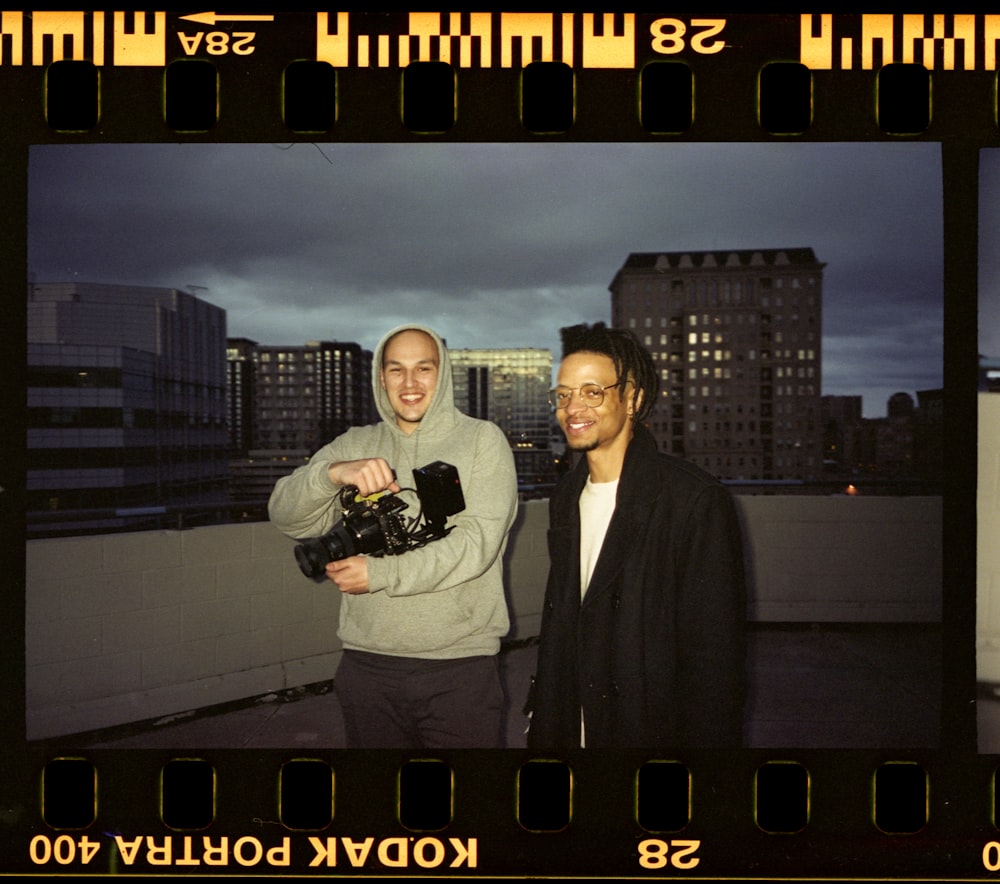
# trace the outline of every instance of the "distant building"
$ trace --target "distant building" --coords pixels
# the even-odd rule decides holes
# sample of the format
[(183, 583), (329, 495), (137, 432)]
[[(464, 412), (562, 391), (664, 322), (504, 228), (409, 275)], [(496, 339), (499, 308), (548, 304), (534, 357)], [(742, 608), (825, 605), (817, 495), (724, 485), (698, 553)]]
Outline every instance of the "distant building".
[(915, 405), (913, 397), (909, 393), (900, 391), (890, 396), (887, 403), (887, 416), (891, 418), (912, 418), (915, 413)]
[(252, 349), (255, 379), (253, 450), (304, 451), (312, 453), (351, 427), (373, 423), (378, 419), (374, 406), (372, 391), (372, 353), (353, 342), (312, 341), (300, 346), (255, 344)]
[(870, 418), (863, 421), (861, 434), (860, 465), (864, 472), (885, 476), (912, 476), (914, 472), (913, 460), (914, 442), (914, 420), (912, 411), (908, 414), (887, 415), (883, 418)]
[(371, 424), (377, 420), (371, 385), (372, 354), (354, 342), (311, 341), (299, 346), (261, 344), (246, 338), (230, 338), (227, 343), (229, 402), (229, 430), (233, 456), (231, 464), (231, 494), (233, 501), (266, 501), (277, 479), (306, 462), (314, 452), (352, 426)]
[(685, 458), (723, 479), (768, 480), (809, 480), (821, 477), (824, 454), (824, 428), (821, 405), (822, 327), (822, 264), (810, 248), (631, 253), (610, 284), (612, 325), (631, 329), (651, 353), (660, 371), (661, 397), (647, 421), (662, 450)]
[(913, 396), (905, 392), (897, 392), (888, 398), (886, 417), (862, 419), (858, 429), (858, 443), (852, 459), (844, 464), (853, 472), (883, 479), (905, 479), (921, 482), (928, 491), (937, 491), (942, 476), (943, 454), (943, 389), (917, 391), (915, 403)]
[(226, 345), (227, 388), (227, 424), (230, 438), (231, 452), (234, 456), (244, 455), (253, 448), (256, 419), (256, 366), (255, 362), (256, 342), (246, 338), (229, 338)]
[(102, 521), (82, 516), (68, 521), (69, 528), (124, 527), (133, 511), (174, 505), (219, 503), (227, 500), (229, 445), (226, 426), (225, 311), (186, 292), (165, 288), (75, 283), (43, 283), (29, 286), (27, 310), (27, 496), (29, 531), (35, 514), (100, 509), (115, 511)]
[(232, 501), (258, 505), (260, 509), (254, 513), (247, 509), (247, 516), (265, 517), (266, 502), (279, 478), (290, 473), (296, 468), (308, 462), (312, 453), (304, 450), (274, 450), (252, 449), (232, 459), (230, 466), (230, 494)]
[(932, 482), (940, 482), (943, 476), (944, 456), (943, 452), (944, 428), (944, 390), (938, 389), (917, 391), (917, 407), (914, 417), (915, 422), (914, 437), (914, 470), (919, 477)]
[(824, 471), (840, 474), (849, 474), (856, 469), (860, 440), (860, 434), (863, 420), (862, 399), (861, 395), (845, 396), (823, 395), (821, 402), (824, 439)]
[(552, 354), (550, 350), (530, 348), (507, 348), (503, 349), (449, 349), (453, 372), (453, 383), (456, 407), (467, 415), (495, 422), (505, 434), (514, 453), (520, 485), (548, 484), (556, 479), (551, 447), (552, 429), (548, 396), (552, 372)]

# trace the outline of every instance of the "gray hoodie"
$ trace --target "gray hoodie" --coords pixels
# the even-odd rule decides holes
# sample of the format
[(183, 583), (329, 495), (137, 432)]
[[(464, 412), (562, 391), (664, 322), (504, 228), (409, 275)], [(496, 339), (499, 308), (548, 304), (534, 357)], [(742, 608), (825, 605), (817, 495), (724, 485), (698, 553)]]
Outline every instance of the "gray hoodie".
[[(325, 535), (342, 515), (339, 499), (340, 486), (332, 484), (326, 471), (330, 463), (382, 456), (394, 470), (402, 490), (398, 496), (410, 504), (401, 516), (408, 520), (420, 511), (412, 470), (440, 460), (457, 467), (466, 506), (462, 512), (448, 518), (449, 535), (396, 556), (368, 557), (369, 594), (342, 595), (338, 634), (345, 648), (390, 655), (440, 659), (495, 654), (510, 625), (502, 578), (502, 557), (517, 510), (517, 483), (512, 451), (497, 425), (465, 415), (455, 407), (451, 362), (441, 339), (432, 329), (411, 323), (393, 329), (381, 339), (374, 354), (372, 377), (374, 396), (382, 422), (369, 426), (352, 428), (320, 449), (308, 463), (277, 482), (269, 500), (269, 518), (278, 529), (295, 539)], [(379, 375), (386, 341), (404, 329), (423, 330), (437, 342), (439, 371), (433, 399), (419, 425), (409, 436), (399, 428)]]

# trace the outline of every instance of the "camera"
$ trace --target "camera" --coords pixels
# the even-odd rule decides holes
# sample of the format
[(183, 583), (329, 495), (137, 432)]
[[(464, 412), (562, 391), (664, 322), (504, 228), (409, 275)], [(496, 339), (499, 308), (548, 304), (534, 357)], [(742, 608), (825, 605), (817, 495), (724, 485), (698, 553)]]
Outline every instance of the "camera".
[(447, 517), (464, 510), (465, 503), (457, 468), (440, 460), (413, 471), (421, 511), (414, 519), (404, 520), (401, 513), (409, 505), (393, 493), (360, 497), (356, 486), (345, 486), (339, 494), (344, 515), (326, 535), (305, 540), (296, 545), (294, 553), (300, 569), (308, 577), (318, 581), (325, 577), (325, 567), (328, 563), (359, 554), (377, 556), (400, 554), (445, 536), (452, 529), (445, 527)]

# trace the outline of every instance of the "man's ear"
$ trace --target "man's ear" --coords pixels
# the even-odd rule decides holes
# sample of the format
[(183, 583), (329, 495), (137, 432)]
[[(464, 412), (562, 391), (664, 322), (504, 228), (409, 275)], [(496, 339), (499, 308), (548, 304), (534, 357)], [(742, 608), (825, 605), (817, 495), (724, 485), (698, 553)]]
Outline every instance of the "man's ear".
[(632, 418), (640, 409), (644, 395), (644, 391), (637, 389), (635, 389), (631, 397), (628, 413)]

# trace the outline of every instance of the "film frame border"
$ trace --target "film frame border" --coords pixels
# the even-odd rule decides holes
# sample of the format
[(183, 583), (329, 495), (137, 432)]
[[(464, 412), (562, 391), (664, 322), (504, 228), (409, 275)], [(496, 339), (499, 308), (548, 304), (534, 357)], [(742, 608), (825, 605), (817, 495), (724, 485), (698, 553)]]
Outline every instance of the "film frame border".
[[(944, 524), (943, 673), (941, 745), (936, 749), (744, 751), (737, 753), (688, 753), (683, 761), (696, 773), (699, 793), (707, 776), (720, 801), (701, 813), (699, 867), (666, 866), (671, 874), (827, 878), (832, 864), (848, 876), (987, 879), (1000, 865), (1000, 854), (986, 854), (1000, 839), (996, 810), (996, 759), (977, 753), (974, 715), (975, 567), (963, 554), (975, 517), (976, 480), (972, 457), (947, 465)], [(721, 17), (741, 39), (736, 52), (679, 56), (697, 84), (693, 123), (685, 133), (655, 133), (642, 128), (635, 99), (641, 64), (664, 59), (637, 57), (636, 67), (616, 70), (574, 67), (573, 123), (564, 131), (532, 132), (517, 115), (519, 67), (458, 69), (458, 113), (453, 127), (442, 133), (417, 133), (402, 126), (399, 66), (337, 69), (337, 120), (323, 138), (335, 141), (650, 141), (930, 141), (941, 144), (945, 199), (945, 385), (954, 422), (946, 429), (945, 450), (968, 452), (967, 419), (975, 426), (976, 222), (978, 151), (998, 145), (996, 69), (929, 70), (933, 102), (926, 131), (896, 135), (880, 130), (875, 112), (879, 87), (877, 69), (809, 70), (812, 114), (807, 131), (778, 136), (760, 128), (756, 91), (762, 66), (800, 60), (800, 16), (747, 15)], [(99, 67), (100, 105), (94, 128), (56, 133), (46, 123), (42, 93), (50, 65), (11, 67), (0, 61), (0, 75), (8, 82), (0, 103), (13, 136), (4, 146), (11, 244), (23, 256), (27, 151), (28, 144), (174, 140), (308, 142), (316, 138), (289, 131), (275, 112), (276, 84), (288, 61), (310, 57), (299, 26), (278, 26), (271, 46), (256, 46), (252, 67), (234, 54), (211, 59), (220, 83), (219, 120), (203, 132), (172, 132), (160, 115), (129, 110), (162, 97), (163, 69)], [(572, 753), (564, 759), (574, 776), (573, 823), (557, 834), (525, 835), (506, 811), (497, 819), (496, 806), (530, 753), (510, 750), (499, 753), (462, 752), (447, 758), (462, 802), (447, 835), (479, 839), (478, 864), (455, 874), (641, 877), (664, 872), (654, 851), (645, 869), (636, 863), (643, 834), (636, 826), (630, 777), (651, 757), (646, 753)], [(372, 782), (393, 795), (399, 766), (412, 758), (396, 753), (350, 753), (358, 781), (342, 775), (348, 758), (335, 752), (337, 818), (352, 817), (348, 833), (401, 834), (392, 799), (373, 808), (365, 803)], [(132, 786), (155, 775), (178, 753), (92, 752), (102, 780), (100, 806), (112, 805), (105, 830), (116, 816), (138, 833), (168, 834), (147, 797), (133, 794)], [(761, 765), (778, 760), (800, 761), (811, 776), (809, 819), (803, 831), (789, 836), (761, 832), (753, 823), (749, 786)], [(874, 807), (856, 803), (870, 792), (877, 769), (892, 762), (914, 763), (928, 774), (928, 820), (918, 833), (888, 836), (872, 826)], [(11, 789), (4, 856), (17, 857), (10, 870), (36, 874), (24, 842), (42, 830), (36, 810), (42, 759), (13, 727), (7, 746), (5, 781)], [(286, 752), (252, 752), (256, 767), (272, 766), (267, 775), (246, 783), (246, 751), (211, 751), (208, 755), (219, 784), (243, 778), (240, 804), (265, 808)], [(9, 601), (8, 672), (24, 675), (23, 598)], [(4, 404), (16, 409), (24, 344), (12, 336)], [(220, 803), (224, 818), (212, 822), (212, 836), (245, 837), (251, 828)], [(407, 15), (351, 12), (351, 16), (378, 16), (377, 32), (406, 33)], [(23, 574), (23, 555), (13, 543), (3, 548), (7, 574)], [(23, 714), (23, 685), (9, 684), (8, 709)], [(836, 16), (846, 38), (858, 36), (860, 16)], [(23, 527), (8, 507), (3, 516), (8, 538), (22, 536)], [(473, 781), (489, 799), (467, 803), (461, 784)], [(23, 265), (7, 269), (11, 293), (23, 286)], [(687, 17), (635, 14), (640, 24)], [(976, 39), (986, 43), (984, 16), (976, 16)], [(96, 870), (66, 862), (59, 871), (90, 873)], [(296, 866), (265, 873), (316, 872)], [(261, 111), (262, 95), (271, 95), (271, 113)], [(627, 813), (609, 819), (609, 801)], [(584, 13), (568, 9), (578, 30)], [(372, 873), (398, 875), (399, 869), (375, 868)], [(12, 299), (11, 327), (21, 327)], [(12, 444), (8, 464), (24, 454)], [(898, 41), (903, 16), (893, 15)], [(509, 865), (489, 858), (502, 853)]]

